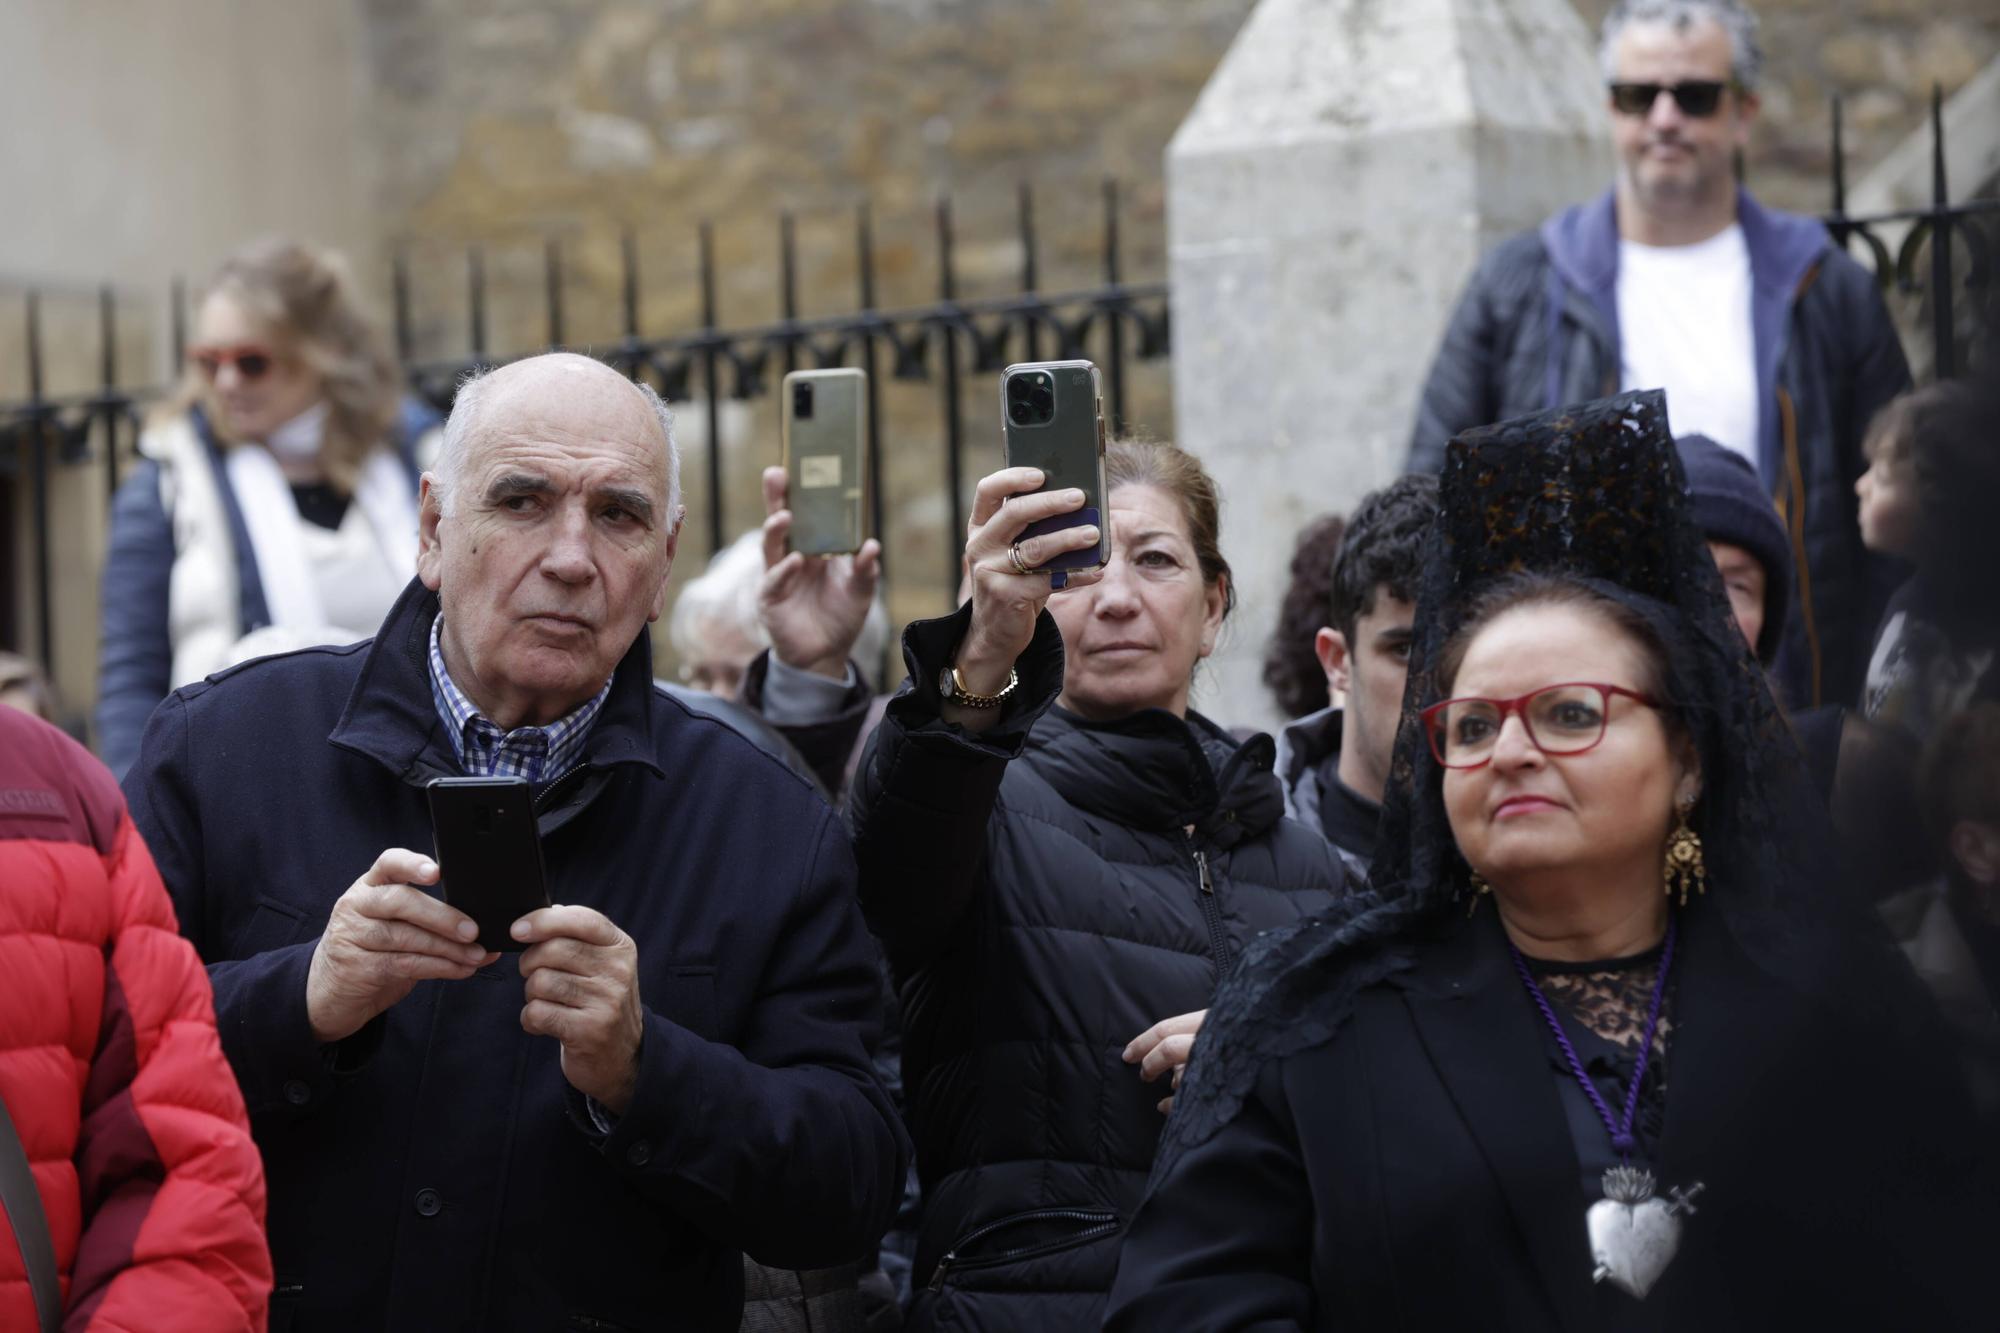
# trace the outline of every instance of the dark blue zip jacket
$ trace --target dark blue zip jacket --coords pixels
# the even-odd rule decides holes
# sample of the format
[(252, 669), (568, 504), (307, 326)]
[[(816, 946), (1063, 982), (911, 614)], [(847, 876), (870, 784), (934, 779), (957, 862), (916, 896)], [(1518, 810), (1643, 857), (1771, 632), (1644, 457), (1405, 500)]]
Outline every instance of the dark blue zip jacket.
[[(1861, 440), (1876, 411), (1911, 384), (1906, 358), (1872, 277), (1835, 245), (1818, 220), (1762, 208), (1747, 192), (1739, 192), (1738, 211), (1753, 271), (1752, 322), (1761, 408), (1757, 468), (1787, 524), (1798, 581), (1774, 671), (1787, 702), (1796, 707), (1857, 701), (1874, 627), (1902, 572), (1896, 564), (1861, 546), (1854, 483), (1865, 468)], [(1613, 192), (1500, 244), (1482, 260), (1454, 312), (1424, 386), (1409, 461), (1410, 471), (1439, 469), (1449, 437), (1465, 429), (1617, 392), (1621, 366), (1616, 285), (1619, 242)]]
[(424, 783), (459, 770), (430, 694), (425, 657), (438, 599), (413, 582), (373, 642), (262, 658), (172, 693), (152, 718), (125, 791), (173, 898), (180, 926), (209, 966), (223, 1048), (242, 1086), (270, 1182), (269, 1232), (277, 1277), (272, 1329), (735, 1329), (741, 1305), (741, 1250), (776, 1267), (825, 1268), (862, 1256), (886, 1228), (902, 1191), (906, 1141), (865, 1049), (881, 1014), (876, 955), (857, 908), (852, 854), (841, 821), (804, 781), (718, 720), (693, 713), (654, 688), (644, 634), (622, 660), (579, 767), (537, 796), (551, 898), (599, 909), (636, 941), (646, 1015), (637, 1094), (626, 1115), (603, 1135), (561, 1073), (557, 1042), (522, 1032), (523, 982), (513, 955), (461, 982), (427, 981), (353, 1037), (327, 1048), (312, 1040), (305, 1009), (307, 967), (334, 902), (386, 847), (432, 850)]

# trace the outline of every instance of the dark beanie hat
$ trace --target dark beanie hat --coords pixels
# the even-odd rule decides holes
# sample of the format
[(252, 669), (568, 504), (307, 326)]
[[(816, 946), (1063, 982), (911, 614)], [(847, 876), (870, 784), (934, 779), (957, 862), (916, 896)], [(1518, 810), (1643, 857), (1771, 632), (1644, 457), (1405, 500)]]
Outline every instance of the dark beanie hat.
[(1694, 521), (1709, 540), (1734, 545), (1750, 552), (1762, 565), (1765, 575), (1764, 622), (1755, 653), (1768, 666), (1775, 658), (1782, 636), (1793, 580), (1793, 564), (1787, 534), (1773, 502), (1748, 459), (1702, 434), (1679, 436), (1675, 442), (1689, 486), (1690, 507)]

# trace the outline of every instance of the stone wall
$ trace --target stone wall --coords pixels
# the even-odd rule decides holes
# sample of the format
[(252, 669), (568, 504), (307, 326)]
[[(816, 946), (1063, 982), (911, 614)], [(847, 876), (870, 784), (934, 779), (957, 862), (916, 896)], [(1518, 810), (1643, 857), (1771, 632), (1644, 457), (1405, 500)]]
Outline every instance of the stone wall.
[[(617, 234), (628, 227), (641, 233), (647, 325), (656, 330), (692, 327), (698, 311), (693, 265), (695, 219), (715, 222), (725, 320), (775, 314), (776, 212), (800, 214), (808, 299), (829, 308), (852, 302), (854, 279), (849, 210), (866, 198), (876, 209), (884, 301), (928, 300), (936, 283), (927, 209), (942, 193), (954, 196), (961, 225), (960, 266), (972, 291), (1006, 288), (1019, 269), (1012, 233), (1014, 182), (1032, 179), (1042, 192), (1046, 281), (1095, 278), (1096, 184), (1106, 174), (1126, 179), (1132, 272), (1157, 273), (1161, 251), (1160, 153), (1253, 4), (1249, 0), (611, 0), (358, 0), (377, 227), (419, 257), (420, 343), (429, 353), (465, 348), (463, 245), (493, 246), (492, 275), (526, 294), (490, 312), (493, 345), (526, 345), (540, 337), (539, 239), (563, 237), (572, 267), (572, 331), (617, 331)], [(1950, 94), (2000, 51), (2000, 10), (1989, 0), (1760, 0), (1768, 67), (1763, 120), (1749, 159), (1752, 184), (1779, 206), (1818, 210), (1828, 203), (1828, 97), (1846, 97), (1851, 167), (1864, 170), (1921, 121), (1934, 81)], [(1575, 0), (1594, 32), (1611, 0)]]
[[(973, 298), (1017, 291), (1023, 262), (1016, 226), (1016, 184), (1034, 185), (1043, 289), (1083, 286), (1101, 279), (1102, 180), (1121, 178), (1125, 274), (1157, 278), (1165, 268), (1161, 152), (1250, 7), (1250, 0), (762, 0), (515, 5), (495, 0), (384, 0), (366, 6), (380, 213), (390, 236), (412, 256), (418, 346), (428, 356), (459, 356), (468, 350), (465, 246), (480, 244), (494, 289), (488, 346), (514, 351), (545, 340), (541, 237), (560, 237), (565, 264), (565, 336), (577, 345), (619, 334), (620, 233), (637, 234), (645, 332), (682, 332), (700, 323), (696, 222), (713, 221), (720, 321), (742, 325), (779, 316), (778, 213), (797, 215), (801, 302), (807, 314), (849, 311), (858, 304), (854, 210), (872, 207), (879, 301), (888, 307), (926, 302), (938, 295), (933, 203), (953, 199), (959, 294)], [(936, 612), (947, 604), (950, 541), (939, 389), (933, 384), (884, 384), (892, 610), (902, 617)], [(722, 439), (728, 535), (759, 519), (754, 471), (777, 455), (776, 425), (768, 400), (750, 404)], [(1000, 448), (993, 377), (967, 376), (962, 403), (968, 478), (997, 466)], [(1165, 363), (1133, 369), (1130, 421), (1156, 436), (1173, 430)], [(695, 571), (712, 537), (703, 507), (708, 463), (699, 446), (689, 459), (690, 527), (678, 577)]]
[[(18, 302), (7, 286), (59, 284), (57, 383), (82, 389), (95, 373), (91, 289), (107, 277), (155, 300), (126, 361), (149, 380), (164, 368), (157, 289), (165, 272), (197, 273), (248, 236), (280, 227), (346, 245), (386, 299), (386, 250), (403, 245), (413, 258), (419, 353), (455, 357), (467, 350), (464, 246), (482, 245), (493, 286), (488, 347), (512, 353), (542, 342), (541, 238), (560, 237), (568, 264), (566, 327), (572, 343), (600, 345), (618, 335), (618, 235), (638, 233), (646, 332), (682, 332), (698, 322), (694, 225), (714, 221), (723, 322), (759, 322), (777, 314), (777, 212), (798, 214), (802, 302), (811, 314), (855, 305), (852, 209), (873, 202), (883, 303), (926, 302), (937, 290), (930, 205), (947, 192), (957, 208), (962, 293), (1000, 295), (1019, 280), (1013, 190), (1022, 179), (1037, 185), (1045, 287), (1097, 281), (1101, 178), (1123, 179), (1127, 276), (1156, 279), (1165, 271), (1161, 153), (1254, 4), (1252, 0), (364, 0), (274, 7), (241, 0), (187, 0), (137, 13), (110, 0), (0, 1), (0, 157), (37, 202), (0, 219), (0, 399), (22, 390)], [(1771, 77), (1750, 179), (1774, 203), (1825, 206), (1827, 94), (1849, 97), (1851, 164), (1859, 174), (1920, 120), (1931, 79), (1951, 90), (2000, 49), (2000, 17), (1991, 0), (1763, 0)], [(893, 612), (904, 617), (938, 610), (947, 598), (943, 439), (934, 384), (886, 384)], [(776, 452), (775, 427), (763, 403), (730, 412), (722, 438), (729, 530), (756, 520), (755, 468)], [(965, 385), (966, 476), (998, 461), (993, 384), (982, 375)], [(1175, 432), (1167, 370), (1134, 367), (1130, 419), (1157, 436)], [(62, 605), (71, 624), (92, 624), (95, 561), (64, 547)], [(682, 570), (697, 567), (710, 539), (698, 507)], [(72, 664), (95, 656), (89, 631), (63, 649)], [(95, 515), (61, 528), (89, 547)], [(690, 464), (690, 495), (705, 495), (705, 459)], [(94, 504), (100, 487), (78, 480), (75, 504)], [(1593, 25), (1609, 0), (1577, 0)]]
[[(646, 332), (684, 331), (700, 322), (694, 226), (714, 222), (722, 322), (756, 322), (777, 316), (777, 212), (798, 214), (803, 302), (809, 313), (851, 309), (856, 296), (852, 210), (865, 199), (874, 207), (881, 301), (892, 305), (929, 301), (937, 290), (932, 201), (948, 193), (956, 206), (961, 292), (975, 296), (1009, 291), (1019, 276), (1013, 189), (1023, 179), (1037, 186), (1045, 287), (1096, 281), (1101, 178), (1124, 178), (1128, 276), (1163, 272), (1162, 151), (1251, 8), (1251, 0), (674, 0), (649, 5), (598, 0), (365, 0), (365, 62), (381, 226), (414, 260), (418, 347), (428, 355), (462, 355), (468, 347), (464, 246), (481, 245), (495, 293), (488, 315), (488, 346), (513, 351), (544, 340), (541, 238), (560, 237), (566, 262), (565, 333), (576, 343), (618, 334), (619, 234), (638, 234)], [(1920, 120), (1930, 79), (1954, 89), (2000, 46), (2000, 20), (1988, 0), (1766, 0), (1767, 110), (1750, 165), (1754, 186), (1782, 207), (1825, 207), (1828, 94), (1849, 97), (1850, 164), (1863, 168)], [(943, 443), (934, 386), (886, 386), (893, 610), (907, 616), (944, 605)], [(777, 447), (767, 407), (753, 403), (722, 440), (728, 530), (755, 521), (754, 471)], [(978, 376), (965, 389), (966, 476), (977, 476), (999, 456), (991, 385)], [(1175, 421), (1163, 369), (1135, 373), (1131, 420), (1152, 434), (1172, 435)], [(687, 542), (694, 554), (710, 540), (698, 504)], [(706, 459), (690, 460), (690, 495), (704, 495)], [(1609, 0), (1579, 0), (1593, 32)]]

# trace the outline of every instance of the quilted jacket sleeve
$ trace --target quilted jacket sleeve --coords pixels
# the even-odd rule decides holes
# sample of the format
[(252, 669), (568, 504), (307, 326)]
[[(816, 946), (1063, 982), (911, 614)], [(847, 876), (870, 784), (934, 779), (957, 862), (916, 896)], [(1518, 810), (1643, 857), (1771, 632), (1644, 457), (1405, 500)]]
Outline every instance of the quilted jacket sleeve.
[(122, 807), (105, 861), (113, 907), (100, 1035), (86, 1084), (76, 1159), (85, 1223), (68, 1293), (66, 1327), (73, 1330), (211, 1331), (264, 1328), (273, 1272), (264, 1233), (265, 1187), (259, 1152), (251, 1137), (244, 1104), (219, 1042), (207, 977), (191, 946), (178, 935), (168, 897), (144, 843)]
[(1017, 662), (1018, 697), (1003, 706), (999, 723), (985, 733), (972, 733), (942, 720), (937, 680), (970, 625), (970, 603), (950, 617), (912, 623), (904, 633), (904, 654), (910, 673), (871, 738), (848, 797), (863, 912), (894, 966), (903, 973), (927, 965), (945, 946), (977, 898), (985, 881), (987, 833), (1008, 763), (1025, 752), (1029, 731), (1056, 699), (1063, 677), (1062, 640), (1051, 616), (1041, 613), (1033, 641)]

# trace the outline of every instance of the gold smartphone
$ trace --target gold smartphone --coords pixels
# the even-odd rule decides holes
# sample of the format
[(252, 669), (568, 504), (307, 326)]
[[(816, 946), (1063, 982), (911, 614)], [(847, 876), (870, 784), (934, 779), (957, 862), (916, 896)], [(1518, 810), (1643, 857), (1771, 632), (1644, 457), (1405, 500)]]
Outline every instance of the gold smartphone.
[(1001, 390), (1007, 466), (1038, 467), (1046, 477), (1042, 490), (1078, 488), (1086, 495), (1083, 509), (1028, 525), (1024, 538), (1087, 524), (1098, 526), (1101, 536), (1097, 545), (1059, 555), (1038, 568), (1064, 573), (1102, 568), (1109, 560), (1112, 539), (1106, 511), (1103, 461), (1105, 442), (1099, 372), (1087, 359), (1015, 364), (1003, 371)]
[(784, 377), (782, 389), (782, 427), (784, 464), (788, 478), (788, 505), (794, 517), (789, 539), (790, 549), (814, 556), (857, 552), (863, 542), (866, 459), (865, 411), (866, 373), (857, 367), (795, 371)]

